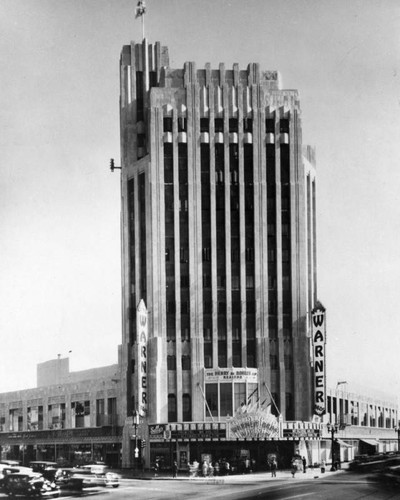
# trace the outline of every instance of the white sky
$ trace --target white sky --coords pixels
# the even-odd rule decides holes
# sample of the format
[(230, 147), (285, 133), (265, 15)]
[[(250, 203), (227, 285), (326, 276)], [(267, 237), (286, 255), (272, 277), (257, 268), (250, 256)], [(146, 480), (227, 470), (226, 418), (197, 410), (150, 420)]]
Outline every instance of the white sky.
[[(122, 45), (141, 40), (141, 21), (134, 19), (136, 0), (0, 0), (0, 329), (0, 392), (35, 386), (36, 364), (72, 351), (70, 365), (75, 370), (115, 363), (121, 337), (119, 193), (119, 172), (109, 173), (109, 157), (114, 157), (119, 165), (119, 57)], [(146, 37), (169, 47), (171, 66), (181, 68), (186, 60), (195, 61), (200, 69), (208, 61), (216, 68), (221, 61), (229, 67), (237, 61), (244, 70), (249, 62), (259, 62), (263, 70), (280, 70), (284, 88), (299, 89), (303, 116), (303, 140), (317, 149), (318, 265), (319, 299), (327, 309), (328, 329), (328, 384), (334, 387), (338, 380), (347, 380), (350, 392), (353, 383), (385, 391), (396, 397), (400, 392), (399, 358), (400, 354), (400, 227), (400, 2), (395, 0), (147, 0)]]

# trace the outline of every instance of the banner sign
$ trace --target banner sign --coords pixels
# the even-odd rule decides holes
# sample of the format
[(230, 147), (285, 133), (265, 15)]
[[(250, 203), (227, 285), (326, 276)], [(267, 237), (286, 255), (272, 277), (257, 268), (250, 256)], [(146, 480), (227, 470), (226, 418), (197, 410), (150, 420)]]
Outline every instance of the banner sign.
[(137, 374), (138, 380), (137, 389), (138, 393), (137, 404), (137, 410), (141, 417), (145, 417), (148, 409), (147, 378), (147, 359), (148, 355), (147, 350), (148, 328), (148, 313), (144, 302), (142, 299), (138, 305), (137, 312)]
[(311, 313), (312, 333), (313, 363), (314, 365), (314, 413), (319, 416), (321, 416), (326, 413), (326, 331), (326, 311), (322, 304), (318, 303)]
[(247, 411), (246, 409), (236, 412), (235, 416), (229, 419), (229, 439), (262, 439), (279, 438), (279, 423), (277, 417), (270, 413), (270, 409), (258, 408), (251, 407), (251, 411)]
[(246, 381), (250, 383), (258, 383), (258, 370), (255, 368), (216, 368), (214, 369), (205, 369), (204, 372), (205, 383), (214, 382), (238, 381)]

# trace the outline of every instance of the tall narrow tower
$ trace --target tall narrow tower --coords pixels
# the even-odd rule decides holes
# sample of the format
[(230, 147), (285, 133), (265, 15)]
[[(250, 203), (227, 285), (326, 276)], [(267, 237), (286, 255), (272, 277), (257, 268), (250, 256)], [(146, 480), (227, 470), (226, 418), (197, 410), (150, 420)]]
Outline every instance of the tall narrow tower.
[[(194, 63), (185, 63), (183, 69), (169, 69), (168, 50), (157, 43), (151, 46), (145, 41), (123, 48), (121, 59), (121, 116), (123, 287), (123, 367), (126, 374), (127, 416), (138, 410), (147, 424), (182, 422), (225, 422), (245, 403), (270, 404), (273, 412), (284, 420), (311, 420), (313, 391), (311, 381), (309, 314), (316, 300), (315, 245), (315, 177), (313, 152), (309, 147), (303, 157), (298, 91), (280, 89), (280, 75), (275, 71), (261, 71), (258, 64), (250, 63), (245, 71), (237, 66), (197, 69)], [(137, 309), (141, 300), (147, 308), (146, 373), (141, 372)]]

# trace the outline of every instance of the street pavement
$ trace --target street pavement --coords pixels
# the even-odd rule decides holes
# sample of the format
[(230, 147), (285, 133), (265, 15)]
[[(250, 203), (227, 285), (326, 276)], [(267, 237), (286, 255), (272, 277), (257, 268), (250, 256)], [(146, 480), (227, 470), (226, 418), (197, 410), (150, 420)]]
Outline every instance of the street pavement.
[(321, 478), (326, 480), (345, 471), (347, 467), (331, 472), (328, 467), (323, 474), (319, 468), (307, 468), (305, 473), (298, 471), (293, 479), (291, 470), (277, 470), (276, 477), (272, 477), (270, 471), (266, 471), (242, 474), (234, 474), (221, 476), (203, 477), (202, 476), (190, 477), (188, 473), (182, 472), (178, 473), (177, 477), (173, 479), (171, 471), (162, 471), (155, 475), (153, 471), (148, 470), (144, 471), (130, 471), (124, 470), (118, 471), (122, 481), (125, 479), (136, 479), (157, 481), (157, 480), (188, 481), (210, 484), (233, 484), (238, 483), (242, 484), (247, 483), (273, 481), (281, 481), (285, 479), (293, 481), (318, 479)]

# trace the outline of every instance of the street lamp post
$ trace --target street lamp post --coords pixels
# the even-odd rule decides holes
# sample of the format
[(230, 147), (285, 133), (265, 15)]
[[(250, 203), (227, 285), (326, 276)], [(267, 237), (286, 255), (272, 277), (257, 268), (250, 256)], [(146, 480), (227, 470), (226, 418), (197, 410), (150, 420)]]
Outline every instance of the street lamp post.
[(337, 433), (339, 429), (339, 425), (337, 423), (333, 424), (332, 423), (328, 423), (327, 425), (327, 429), (328, 431), (331, 435), (331, 456), (332, 462), (330, 471), (335, 471), (335, 462), (334, 443), (334, 437), (336, 433)]
[(135, 434), (135, 441), (134, 458), (135, 470), (137, 467), (137, 460), (139, 456), (138, 441), (138, 435), (137, 437), (139, 422), (140, 424), (140, 416), (138, 411), (133, 412), (133, 422)]

